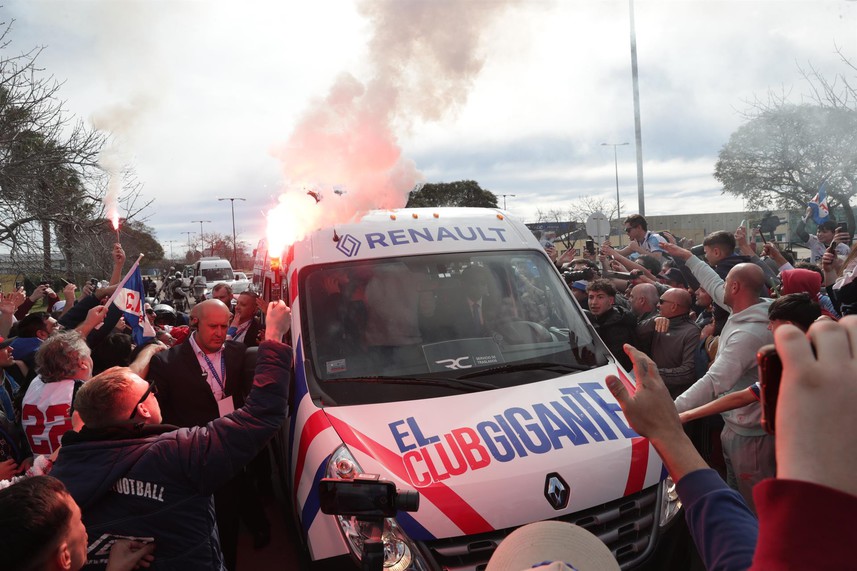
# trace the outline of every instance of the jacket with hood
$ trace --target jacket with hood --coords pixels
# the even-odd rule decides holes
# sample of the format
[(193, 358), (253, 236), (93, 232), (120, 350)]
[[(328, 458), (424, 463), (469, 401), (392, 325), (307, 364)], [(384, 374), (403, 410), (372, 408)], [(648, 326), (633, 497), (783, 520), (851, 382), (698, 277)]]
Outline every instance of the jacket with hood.
[(148, 425), (102, 429), (83, 428), (79, 433), (67, 432), (52, 474), (63, 482), (81, 508), (89, 539), (89, 568), (104, 568), (112, 539), (119, 537), (149, 538), (157, 544), (152, 570), (220, 570), (223, 566), (211, 494), (256, 456), (285, 419), (292, 353), (287, 345), (274, 341), (264, 341), (259, 348), (254, 385), (243, 407), (202, 427), (179, 428), (167, 425)]
[(782, 284), (781, 293), (785, 295), (795, 293), (806, 293), (819, 304), (823, 314), (834, 319), (838, 319), (839, 317), (830, 299), (825, 295), (821, 293), (822, 276), (818, 272), (807, 269), (798, 268), (798, 269), (783, 270), (780, 274)]
[[(758, 379), (756, 353), (764, 345), (773, 343), (773, 336), (768, 327), (768, 310), (771, 300), (764, 299), (758, 303), (739, 312), (730, 315), (720, 336), (717, 355), (707, 373), (676, 399), (676, 406), (680, 413), (707, 403), (723, 395), (748, 388)], [(746, 436), (760, 436), (766, 433), (761, 427), (761, 408), (758, 402), (723, 413), (722, 417), (735, 433)], [(716, 304), (725, 307), (724, 296), (724, 282), (712, 268), (697, 258), (691, 257), (687, 264), (705, 290), (709, 293)]]

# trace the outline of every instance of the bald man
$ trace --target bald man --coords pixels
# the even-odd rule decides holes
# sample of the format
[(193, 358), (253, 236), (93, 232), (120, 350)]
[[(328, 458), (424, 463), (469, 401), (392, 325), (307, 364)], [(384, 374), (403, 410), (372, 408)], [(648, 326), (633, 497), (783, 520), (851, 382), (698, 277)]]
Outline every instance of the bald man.
[(691, 295), (687, 290), (679, 288), (670, 288), (658, 299), (658, 316), (641, 326), (652, 328), (651, 357), (658, 367), (659, 372), (673, 398), (678, 397), (697, 380), (695, 372), (696, 349), (699, 343), (700, 329), (689, 316), (692, 303)]
[[(736, 264), (729, 272), (724, 280), (709, 266), (689, 251), (668, 243), (664, 248), (671, 256), (686, 260), (687, 266), (716, 304), (728, 310), (730, 314), (720, 336), (718, 352), (706, 374), (674, 400), (679, 413), (700, 406), (724, 395), (747, 388), (758, 379), (756, 353), (764, 345), (773, 343), (773, 336), (768, 327), (768, 310), (771, 300), (758, 297), (764, 282), (764, 273), (757, 265), (749, 263)], [(757, 402), (722, 414), (725, 425), (721, 435), (729, 485), (740, 492), (750, 507), (754, 509), (752, 487), (764, 478), (775, 476), (776, 469), (773, 436), (767, 434), (761, 427), (761, 407)]]
[(632, 311), (637, 318), (639, 324), (655, 316), (658, 310), (658, 290), (653, 284), (647, 283), (639, 283), (632, 288), (628, 296), (629, 303)]
[[(225, 340), (232, 316), (229, 309), (221, 300), (211, 299), (196, 304), (190, 312), (190, 324), (193, 332), (186, 341), (156, 355), (152, 360), (147, 378), (155, 383), (164, 423), (182, 427), (202, 426), (243, 406), (252, 378), (244, 373), (244, 359), (247, 348), (243, 343)], [(236, 567), (239, 524), (239, 494), (245, 486), (241, 480), (243, 472), (214, 495), (221, 543), (226, 568), (232, 571)], [(258, 527), (263, 531), (265, 526), (263, 521)]]

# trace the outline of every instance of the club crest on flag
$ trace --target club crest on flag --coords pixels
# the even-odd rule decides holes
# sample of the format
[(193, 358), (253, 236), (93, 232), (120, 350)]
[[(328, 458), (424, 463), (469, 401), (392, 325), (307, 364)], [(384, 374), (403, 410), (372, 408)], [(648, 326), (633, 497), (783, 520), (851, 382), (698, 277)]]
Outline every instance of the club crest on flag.
[(829, 219), (829, 207), (828, 198), (826, 194), (826, 181), (820, 185), (818, 192), (811, 201), (807, 203), (813, 219), (816, 224), (821, 224), (825, 222)]
[(147, 338), (155, 337), (155, 331), (146, 318), (142, 302), (145, 298), (145, 291), (139, 266), (141, 255), (117, 287), (117, 291), (112, 299), (114, 305), (123, 312), (126, 324), (131, 328), (134, 341), (137, 345), (143, 344)]

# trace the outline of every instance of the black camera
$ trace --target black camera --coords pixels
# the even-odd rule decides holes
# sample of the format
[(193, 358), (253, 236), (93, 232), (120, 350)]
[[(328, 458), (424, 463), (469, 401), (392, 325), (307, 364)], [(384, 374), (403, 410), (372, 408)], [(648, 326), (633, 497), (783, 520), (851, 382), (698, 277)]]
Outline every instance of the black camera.
[(595, 278), (595, 274), (593, 270), (589, 268), (586, 269), (573, 271), (566, 271), (562, 272), (562, 275), (567, 284), (570, 285), (576, 281), (590, 281)]
[(377, 475), (360, 474), (352, 480), (329, 478), (325, 478), (320, 481), (319, 488), (320, 505), (322, 513), (345, 516), (355, 516), (359, 518), (378, 518), (395, 517), (397, 511), (417, 512), (419, 505), (419, 493), (415, 491), (399, 491), (393, 482), (378, 479)]

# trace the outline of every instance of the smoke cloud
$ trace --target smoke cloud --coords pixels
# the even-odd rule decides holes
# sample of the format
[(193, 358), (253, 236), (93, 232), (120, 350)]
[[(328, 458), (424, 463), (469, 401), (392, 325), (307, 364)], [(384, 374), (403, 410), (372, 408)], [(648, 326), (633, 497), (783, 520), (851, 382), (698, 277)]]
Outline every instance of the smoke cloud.
[[(396, 133), (405, 132), (417, 121), (437, 121), (465, 104), (470, 90), (485, 61), (480, 49), (481, 39), (495, 20), (517, 1), (467, 2), (445, 1), (365, 0), (358, 8), (371, 24), (368, 66), (363, 80), (350, 73), (340, 74), (325, 97), (312, 102), (285, 143), (273, 152), (281, 163), (285, 183), (279, 206), (269, 213), (269, 227), (296, 226), (290, 239), (298, 239), (306, 232), (325, 224), (346, 222), (357, 218), (370, 209), (399, 208), (406, 204), (408, 193), (424, 178), (412, 161), (403, 156)], [(314, 199), (305, 193), (310, 190), (322, 192), (323, 201), (316, 205)], [(334, 194), (333, 187), (341, 187), (346, 193)]]

